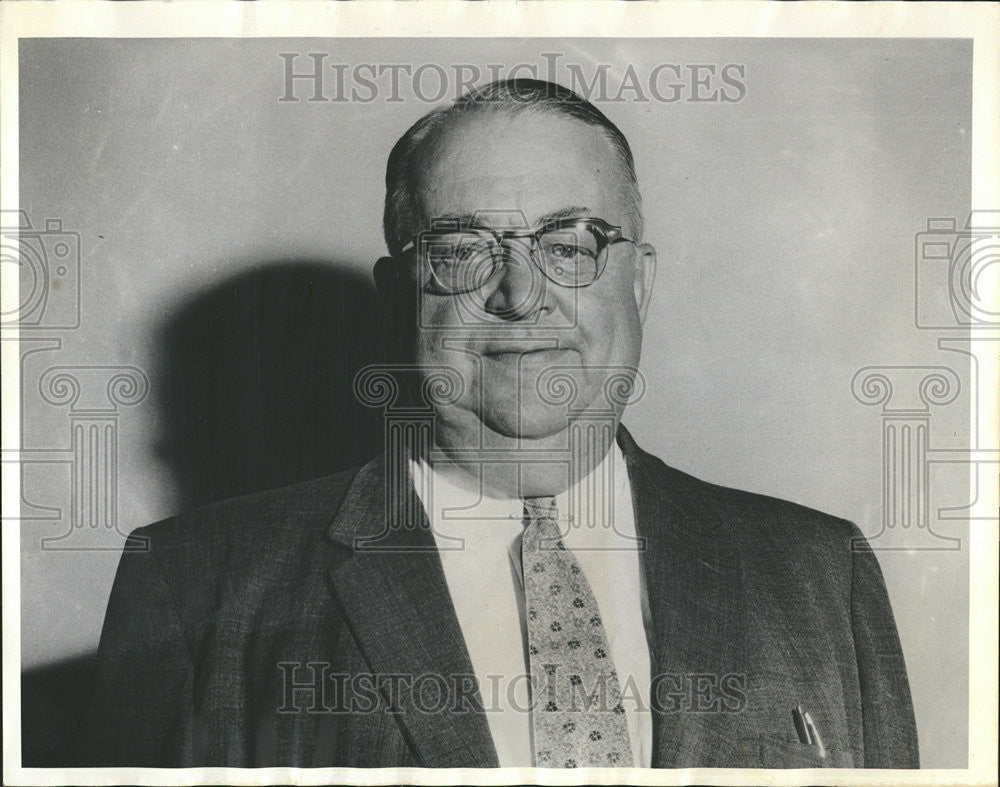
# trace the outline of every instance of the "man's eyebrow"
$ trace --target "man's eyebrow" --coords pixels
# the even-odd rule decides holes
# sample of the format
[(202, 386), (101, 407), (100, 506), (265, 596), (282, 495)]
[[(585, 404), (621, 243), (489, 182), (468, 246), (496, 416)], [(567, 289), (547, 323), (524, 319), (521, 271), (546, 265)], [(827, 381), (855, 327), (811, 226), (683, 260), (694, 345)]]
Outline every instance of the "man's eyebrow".
[(433, 217), (432, 225), (439, 224), (455, 224), (461, 226), (473, 224), (475, 218), (481, 214), (473, 213), (455, 213), (453, 214), (444, 214)]
[[(487, 210), (474, 212), (449, 213), (436, 216), (432, 222), (433, 226), (482, 226), (480, 222), (488, 214)], [(589, 208), (582, 206), (571, 206), (552, 211), (539, 216), (531, 226), (538, 227), (560, 219), (582, 217), (588, 217), (593, 215)]]
[[(533, 224), (540, 225), (561, 219), (588, 216), (592, 215), (590, 208), (580, 206), (571, 206), (552, 211), (539, 216)], [(479, 211), (475, 212), (451, 213), (437, 216), (434, 222), (453, 222), (461, 224), (470, 224), (482, 219), (490, 213), (486, 211)]]
[(537, 218), (536, 225), (543, 225), (561, 219), (591, 216), (592, 214), (589, 208), (580, 206), (574, 206), (560, 209), (545, 214)]

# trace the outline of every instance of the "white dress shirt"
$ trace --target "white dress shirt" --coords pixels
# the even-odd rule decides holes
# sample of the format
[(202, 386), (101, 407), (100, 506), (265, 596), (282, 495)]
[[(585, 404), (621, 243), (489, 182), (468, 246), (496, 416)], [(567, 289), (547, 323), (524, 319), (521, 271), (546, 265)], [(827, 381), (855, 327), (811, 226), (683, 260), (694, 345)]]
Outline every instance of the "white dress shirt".
[[(410, 460), (410, 470), (436, 540), (447, 583), (482, 696), (486, 716), (501, 766), (532, 766), (530, 699), (520, 552), (523, 512), (522, 500), (497, 498), (481, 493), (479, 480), (449, 464)], [(571, 489), (555, 496), (560, 518), (573, 513), (573, 521), (560, 522), (564, 543), (580, 564), (596, 598), (621, 687), (635, 766), (651, 767), (652, 721), (649, 706), (650, 670), (650, 620), (627, 467), (617, 443), (595, 470)]]

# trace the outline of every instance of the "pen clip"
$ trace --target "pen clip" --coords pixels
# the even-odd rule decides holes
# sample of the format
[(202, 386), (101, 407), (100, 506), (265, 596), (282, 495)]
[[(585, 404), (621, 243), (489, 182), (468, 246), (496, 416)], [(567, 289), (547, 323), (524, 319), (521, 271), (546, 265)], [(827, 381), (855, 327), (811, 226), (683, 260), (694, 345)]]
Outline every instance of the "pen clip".
[(792, 710), (793, 720), (800, 742), (806, 745), (817, 747), (819, 757), (825, 759), (827, 753), (819, 732), (810, 714), (799, 705)]
[(813, 741), (805, 721), (805, 714), (800, 704), (793, 709), (792, 714), (793, 720), (800, 742), (807, 745), (812, 745)]
[(817, 728), (809, 712), (804, 712), (804, 719), (806, 730), (812, 742), (818, 749), (818, 754), (820, 758), (826, 758), (826, 750)]

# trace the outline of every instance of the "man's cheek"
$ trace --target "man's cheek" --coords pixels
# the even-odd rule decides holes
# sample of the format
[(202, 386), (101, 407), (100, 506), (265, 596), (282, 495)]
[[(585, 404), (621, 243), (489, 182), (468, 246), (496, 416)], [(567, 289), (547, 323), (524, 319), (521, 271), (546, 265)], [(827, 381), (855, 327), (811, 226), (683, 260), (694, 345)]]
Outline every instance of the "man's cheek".
[(433, 332), (446, 331), (450, 328), (459, 326), (460, 322), (456, 308), (456, 300), (454, 296), (444, 296), (420, 291), (418, 295), (417, 311), (418, 329), (422, 331)]
[(618, 332), (615, 316), (607, 303), (598, 303), (585, 310), (581, 310), (581, 318), (578, 324), (576, 334), (581, 344), (581, 353), (584, 365), (601, 364), (609, 360), (617, 342)]
[(423, 315), (425, 319), (418, 332), (417, 346), (418, 361), (428, 361), (440, 359), (447, 351), (448, 344), (453, 345), (456, 337), (447, 322), (447, 307), (443, 305), (429, 305)]
[(426, 403), (437, 408), (445, 408), (451, 406), (469, 407), (471, 401), (479, 397), (482, 386), (481, 373), (477, 357), (465, 350), (463, 343), (457, 335), (447, 330), (424, 330), (418, 337), (415, 361), (424, 385), (422, 396), (427, 399)]

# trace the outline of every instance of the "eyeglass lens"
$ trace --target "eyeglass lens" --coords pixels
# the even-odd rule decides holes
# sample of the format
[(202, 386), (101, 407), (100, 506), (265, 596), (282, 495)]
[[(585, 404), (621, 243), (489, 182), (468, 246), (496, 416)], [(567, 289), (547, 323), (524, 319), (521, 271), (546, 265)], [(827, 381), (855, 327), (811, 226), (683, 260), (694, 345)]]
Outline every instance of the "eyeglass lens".
[(501, 241), (490, 231), (473, 229), (440, 232), (425, 237), (422, 246), (423, 261), (431, 280), (427, 284), (449, 293), (467, 292), (484, 286), (496, 273), (503, 264), (527, 264), (529, 256), (551, 281), (566, 287), (588, 286), (600, 275), (607, 243), (592, 227), (582, 224), (548, 230), (533, 236)]

